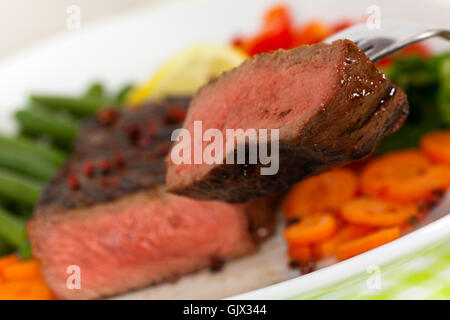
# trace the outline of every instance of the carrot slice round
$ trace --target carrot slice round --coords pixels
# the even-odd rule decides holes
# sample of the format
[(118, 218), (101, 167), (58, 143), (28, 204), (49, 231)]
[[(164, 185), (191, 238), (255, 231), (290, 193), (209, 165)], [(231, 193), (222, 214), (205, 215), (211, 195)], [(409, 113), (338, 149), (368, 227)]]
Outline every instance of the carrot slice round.
[(390, 154), (374, 160), (363, 171), (361, 180), (363, 193), (370, 196), (383, 198), (389, 200), (405, 202), (424, 200), (432, 196), (434, 191), (439, 190), (444, 190), (450, 186), (450, 167), (441, 165), (433, 165), (420, 151), (408, 150)]
[(13, 255), (8, 255), (1, 258), (0, 259), (0, 274), (1, 272), (2, 268), (12, 264), (16, 263), (20, 261), (19, 257), (15, 254), (11, 254)]
[(341, 229), (331, 238), (315, 245), (314, 252), (318, 257), (322, 258), (334, 255), (337, 246), (343, 243), (359, 238), (368, 234), (373, 231), (373, 228), (363, 226), (353, 225), (346, 225)]
[(295, 246), (290, 246), (289, 249), (289, 257), (295, 261), (304, 262), (308, 261), (312, 259), (312, 250), (311, 246), (307, 245), (297, 245)]
[(418, 215), (419, 211), (417, 204), (409, 203), (402, 204), (369, 197), (362, 197), (350, 201), (342, 207), (341, 214), (342, 218), (348, 222), (354, 224), (372, 227), (386, 227), (401, 226), (408, 223), (409, 219)]
[(289, 245), (293, 246), (310, 244), (319, 242), (329, 238), (334, 234), (337, 229), (337, 221), (335, 217), (331, 214), (327, 213), (323, 213), (304, 217), (301, 221), (297, 223), (290, 226), (285, 230), (284, 235)]
[(37, 260), (29, 260), (25, 261), (22, 261), (5, 266), (2, 271), (3, 278), (7, 281), (26, 280), (38, 279), (41, 278), (40, 268), (39, 264)]
[(54, 299), (54, 297), (50, 290), (42, 279), (37, 279), (33, 280), (25, 280), (8, 282), (0, 285), (0, 300), (49, 300)]
[(435, 163), (439, 163), (443, 164), (450, 165), (450, 130), (442, 130), (444, 131), (439, 131), (428, 134), (422, 138), (420, 143), (421, 149), (428, 158)]
[(394, 227), (392, 228), (382, 229), (361, 238), (347, 242), (338, 246), (336, 250), (336, 256), (339, 261), (341, 261), (360, 254), (380, 246), (396, 239), (400, 237), (400, 227)]
[(287, 219), (301, 217), (318, 212), (323, 212), (328, 211), (333, 212), (339, 210), (340, 206), (349, 200), (355, 197), (358, 187), (358, 180), (355, 174), (350, 169), (336, 169), (331, 171), (315, 176), (306, 179), (296, 185), (288, 195), (283, 204), (282, 209)]

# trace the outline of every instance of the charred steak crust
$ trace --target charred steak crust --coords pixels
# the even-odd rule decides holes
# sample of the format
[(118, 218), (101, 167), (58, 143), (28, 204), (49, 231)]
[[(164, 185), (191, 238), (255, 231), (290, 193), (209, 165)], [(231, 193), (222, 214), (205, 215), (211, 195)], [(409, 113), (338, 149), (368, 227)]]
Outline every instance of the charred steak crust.
[[(34, 216), (28, 224), (28, 232), (32, 245), (34, 256), (39, 259), (44, 278), (57, 297), (65, 299), (92, 299), (106, 297), (175, 278), (208, 267), (216, 268), (219, 262), (243, 256), (256, 250), (258, 244), (272, 233), (275, 223), (274, 199), (258, 199), (245, 204), (234, 205), (215, 201), (198, 201), (165, 192), (164, 183), (166, 164), (164, 160), (169, 150), (171, 132), (182, 124), (189, 100), (171, 98), (159, 103), (151, 103), (135, 109), (101, 111), (95, 118), (88, 120), (80, 131), (74, 154), (46, 187), (36, 208)], [(82, 272), (82, 290), (68, 290), (66, 286), (67, 275), (66, 270), (69, 265), (79, 265)]]
[[(47, 213), (62, 209), (76, 209), (114, 200), (127, 195), (164, 184), (166, 167), (164, 159), (170, 148), (170, 137), (172, 132), (181, 125), (190, 100), (189, 98), (169, 98), (165, 101), (160, 103), (151, 103), (133, 109), (123, 110), (104, 110), (94, 118), (87, 120), (81, 129), (76, 143), (74, 155), (63, 166), (56, 175), (46, 187), (38, 203), (36, 214)], [(71, 187), (68, 180), (71, 176), (76, 179), (79, 186), (75, 188)], [(176, 112), (179, 118), (173, 117)]]
[[(171, 173), (176, 165), (170, 163), (167, 178), (167, 187), (170, 192), (198, 199), (216, 199), (232, 202), (242, 202), (286, 189), (294, 183), (309, 175), (316, 174), (343, 163), (362, 158), (371, 153), (383, 136), (394, 131), (402, 125), (408, 113), (409, 108), (406, 96), (403, 91), (394, 85), (380, 73), (360, 49), (349, 40), (340, 40), (331, 45), (321, 43), (309, 46), (303, 46), (289, 51), (283, 50), (259, 55), (245, 62), (239, 67), (229, 72), (201, 89), (192, 100), (184, 126), (197, 119), (192, 119), (195, 110), (207, 97), (220, 91), (223, 83), (239, 80), (243, 72), (274, 64), (289, 70), (293, 65), (298, 64), (314, 55), (319, 63), (331, 63), (325, 60), (333, 56), (338, 56), (335, 62), (336, 72), (340, 75), (340, 79), (332, 89), (336, 93), (321, 103), (321, 110), (300, 121), (299, 130), (283, 135), (283, 128), (280, 129), (279, 172), (273, 176), (260, 175), (261, 164), (223, 165), (212, 166), (207, 173), (190, 181), (179, 181), (176, 175)], [(290, 113), (290, 109), (279, 114), (278, 119), (286, 116)], [(275, 92), (273, 99), (277, 99)]]

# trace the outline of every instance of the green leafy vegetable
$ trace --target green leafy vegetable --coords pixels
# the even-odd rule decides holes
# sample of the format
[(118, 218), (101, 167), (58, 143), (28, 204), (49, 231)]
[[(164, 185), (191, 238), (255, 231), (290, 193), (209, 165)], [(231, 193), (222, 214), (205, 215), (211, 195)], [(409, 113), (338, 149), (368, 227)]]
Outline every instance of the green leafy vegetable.
[(439, 54), (426, 60), (416, 56), (401, 56), (396, 58), (391, 68), (387, 73), (388, 77), (395, 83), (401, 87), (407, 94), (410, 107), (410, 113), (403, 127), (393, 134), (386, 137), (382, 140), (376, 151), (378, 154), (406, 148), (417, 147), (420, 139), (426, 133), (439, 129), (446, 128), (450, 128), (450, 53)]

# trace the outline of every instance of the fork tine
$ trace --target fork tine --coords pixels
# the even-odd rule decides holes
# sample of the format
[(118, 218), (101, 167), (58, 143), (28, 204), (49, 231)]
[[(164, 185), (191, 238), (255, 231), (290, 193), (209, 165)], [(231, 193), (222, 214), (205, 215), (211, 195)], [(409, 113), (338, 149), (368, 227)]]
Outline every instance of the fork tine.
[(353, 26), (338, 33), (326, 39), (325, 42), (330, 43), (339, 39), (348, 39), (353, 41), (360, 49), (364, 51), (373, 62), (375, 62), (411, 44), (436, 36), (440, 36), (450, 41), (450, 30), (434, 28), (429, 27), (421, 24), (404, 21), (397, 21), (383, 20), (381, 24), (381, 28), (369, 28), (367, 24), (363, 23)]

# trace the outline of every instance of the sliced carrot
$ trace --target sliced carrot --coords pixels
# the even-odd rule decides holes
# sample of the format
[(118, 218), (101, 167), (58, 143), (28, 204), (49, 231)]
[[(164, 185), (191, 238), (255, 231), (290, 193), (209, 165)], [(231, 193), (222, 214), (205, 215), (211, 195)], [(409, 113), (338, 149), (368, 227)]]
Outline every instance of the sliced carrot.
[(396, 203), (372, 197), (361, 197), (350, 201), (343, 206), (341, 210), (341, 215), (343, 219), (349, 223), (372, 227), (384, 227), (401, 226), (407, 224), (410, 218), (418, 216), (419, 212), (418, 206), (413, 203)]
[(450, 165), (450, 130), (443, 130), (428, 134), (422, 138), (420, 143), (421, 149), (430, 160), (434, 162), (443, 164)]
[(394, 227), (392, 228), (382, 229), (361, 238), (347, 242), (338, 246), (336, 250), (336, 256), (339, 261), (341, 261), (360, 254), (380, 246), (387, 243), (400, 237), (400, 227)]
[(5, 266), (2, 271), (2, 274), (5, 281), (28, 280), (38, 279), (41, 277), (40, 268), (39, 264), (37, 260), (29, 260), (25, 261), (22, 261)]
[(316, 214), (304, 217), (301, 221), (290, 226), (285, 230), (284, 235), (287, 241), (290, 246), (305, 245), (319, 242), (327, 239), (331, 237), (337, 229), (337, 220), (332, 214), (326, 213)]
[(361, 226), (353, 225), (346, 225), (341, 229), (331, 238), (315, 245), (314, 250), (318, 257), (322, 258), (330, 256), (335, 254), (336, 247), (341, 244), (361, 237), (366, 235), (373, 231), (373, 228)]
[(29, 280), (13, 281), (2, 284), (0, 284), (0, 300), (47, 300), (54, 299), (54, 297), (50, 290), (42, 279), (36, 279), (34, 280)]
[(436, 190), (443, 190), (450, 186), (450, 167), (441, 165), (433, 165), (423, 154), (418, 151), (412, 150), (407, 150), (386, 155), (374, 160), (363, 170), (361, 179), (363, 193), (370, 196), (379, 197), (389, 200), (407, 202), (425, 200), (431, 197)]
[(1, 270), (6, 266), (19, 262), (20, 260), (18, 256), (14, 254), (6, 256), (0, 258), (0, 272), (1, 274)]
[(312, 250), (311, 246), (307, 245), (298, 245), (294, 246), (290, 246), (289, 249), (289, 257), (294, 260), (301, 262), (303, 262), (308, 261), (312, 259)]
[(337, 169), (315, 176), (306, 179), (296, 185), (288, 195), (283, 203), (282, 210), (288, 219), (292, 218), (301, 217), (318, 212), (331, 211), (338, 211), (341, 205), (355, 197), (358, 189), (358, 180), (355, 174), (350, 169)]

